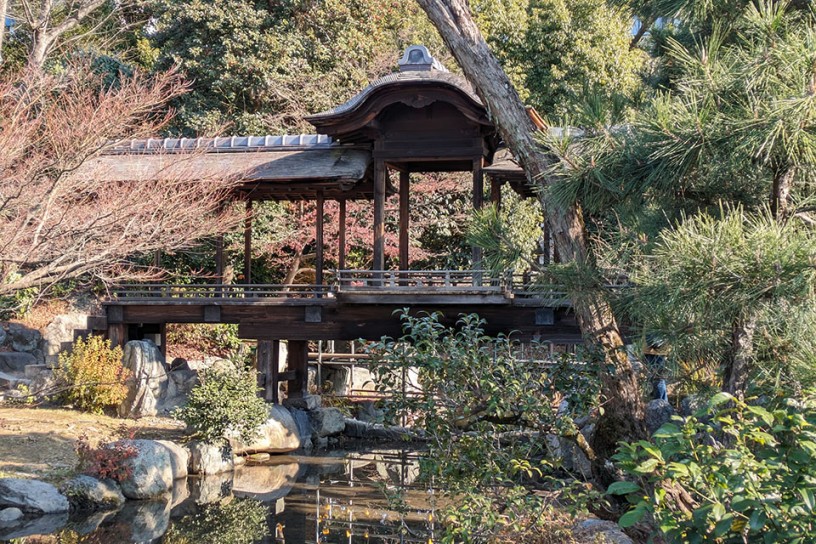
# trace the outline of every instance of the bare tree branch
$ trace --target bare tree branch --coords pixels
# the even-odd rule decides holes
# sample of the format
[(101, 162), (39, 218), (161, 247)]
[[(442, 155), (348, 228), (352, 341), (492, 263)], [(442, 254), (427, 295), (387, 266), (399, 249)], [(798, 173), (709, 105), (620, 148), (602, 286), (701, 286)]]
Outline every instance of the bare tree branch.
[(0, 80), (0, 170), (0, 295), (31, 287), (46, 287), (56, 281), (91, 273), (101, 278), (126, 278), (155, 277), (157, 271), (133, 266), (129, 261), (132, 255), (147, 254), (159, 249), (170, 251), (188, 247), (198, 239), (213, 236), (238, 225), (243, 215), (226, 204), (237, 180), (201, 179), (192, 180), (184, 172), (186, 160), (180, 156), (163, 174), (162, 179), (135, 179), (125, 182), (111, 181), (89, 166), (109, 142), (129, 137), (152, 137), (167, 123), (166, 102), (187, 89), (175, 74), (161, 74), (152, 79), (139, 75), (125, 79), (115, 88), (105, 88), (99, 76), (94, 76), (86, 66), (75, 66), (62, 75), (52, 77), (32, 68), (18, 77)]

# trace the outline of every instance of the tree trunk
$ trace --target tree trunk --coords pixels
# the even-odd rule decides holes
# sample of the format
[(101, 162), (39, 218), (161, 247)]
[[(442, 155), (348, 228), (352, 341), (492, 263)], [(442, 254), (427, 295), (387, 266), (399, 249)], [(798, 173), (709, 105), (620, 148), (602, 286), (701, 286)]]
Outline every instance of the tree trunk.
[(796, 169), (791, 166), (780, 171), (775, 174), (773, 182), (773, 189), (771, 197), (771, 210), (775, 218), (780, 222), (785, 220), (791, 215), (790, 204), (790, 195), (794, 180)]
[(753, 358), (753, 340), (757, 322), (756, 314), (738, 319), (732, 326), (732, 339), (730, 351), (724, 371), (724, 390), (738, 397), (742, 397), (746, 389), (749, 369)]
[(0, 0), (0, 66), (3, 62), (3, 57), (2, 53), (5, 35), (5, 26), (6, 18), (8, 11), (8, 0)]
[(32, 35), (32, 39), (31, 48), (29, 52), (28, 65), (30, 67), (39, 69), (43, 66), (48, 52), (50, 42), (48, 33), (43, 29), (35, 29)]
[[(475, 24), (469, 11), (467, 0), (417, 0), (424, 9), (493, 117), (505, 142), (511, 149), (526, 173), (530, 183), (546, 183), (545, 175), (549, 162), (544, 152), (537, 144), (534, 137), (535, 128), (526, 111), (517, 92), (489, 48)], [(626, 355), (623, 341), (610, 306), (603, 293), (593, 292), (574, 297), (573, 303), (577, 319), (588, 343), (603, 353), (608, 371), (602, 373), (602, 389), (605, 411), (598, 424), (595, 439), (592, 445), (599, 457), (598, 474), (602, 475), (603, 461), (614, 452), (618, 441), (644, 438), (646, 434), (643, 419), (644, 408), (638, 380)], [(545, 195), (544, 202), (548, 226), (562, 261), (580, 266), (591, 266), (582, 214), (578, 206), (563, 208), (554, 205)]]

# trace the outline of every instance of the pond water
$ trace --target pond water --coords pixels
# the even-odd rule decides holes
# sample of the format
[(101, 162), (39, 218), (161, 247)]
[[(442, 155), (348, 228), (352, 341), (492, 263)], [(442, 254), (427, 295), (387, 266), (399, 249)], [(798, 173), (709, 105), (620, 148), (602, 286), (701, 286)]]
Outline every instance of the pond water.
[(182, 544), (316, 543), (337, 544), (434, 542), (441, 532), (436, 519), (436, 496), (432, 490), (415, 482), (419, 471), (417, 452), (399, 449), (370, 449), (302, 455), (275, 456), (263, 463), (240, 467), (233, 473), (178, 481), (170, 502), (130, 501), (118, 512), (79, 516), (48, 516), (25, 526), (0, 530), (0, 539), (14, 539), (19, 544), (139, 542)]

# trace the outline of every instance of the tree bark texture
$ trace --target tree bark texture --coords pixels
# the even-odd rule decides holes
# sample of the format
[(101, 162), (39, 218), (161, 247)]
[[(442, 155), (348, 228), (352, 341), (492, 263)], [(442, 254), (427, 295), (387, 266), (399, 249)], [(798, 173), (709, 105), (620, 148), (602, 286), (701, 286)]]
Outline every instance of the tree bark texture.
[(0, 0), (0, 66), (3, 62), (3, 54), (2, 54), (5, 35), (5, 25), (6, 17), (8, 13), (8, 0)]
[(731, 347), (724, 373), (724, 390), (739, 398), (744, 395), (747, 385), (749, 371), (754, 352), (753, 341), (757, 323), (757, 315), (751, 315), (735, 321), (733, 325)]
[[(535, 128), (526, 111), (517, 92), (487, 45), (472, 18), (466, 0), (418, 0), (479, 95), (499, 129), (504, 142), (509, 146), (525, 171), (530, 183), (539, 184), (546, 183), (545, 174), (549, 165), (547, 157), (535, 140)], [(583, 334), (591, 345), (602, 350), (608, 371), (602, 372), (602, 392), (604, 396), (604, 415), (599, 421), (593, 447), (601, 463), (613, 453), (619, 440), (642, 439), (646, 433), (643, 423), (644, 407), (638, 380), (626, 355), (624, 344), (609, 303), (601, 292), (574, 297), (574, 309)], [(555, 205), (544, 197), (547, 225), (554, 239), (557, 250), (563, 262), (589, 265), (589, 254), (582, 212), (578, 206), (563, 208)]]
[(771, 210), (777, 221), (784, 221), (791, 215), (790, 202), (790, 196), (795, 176), (796, 171), (794, 167), (788, 167), (776, 173), (773, 182), (773, 191), (771, 197)]

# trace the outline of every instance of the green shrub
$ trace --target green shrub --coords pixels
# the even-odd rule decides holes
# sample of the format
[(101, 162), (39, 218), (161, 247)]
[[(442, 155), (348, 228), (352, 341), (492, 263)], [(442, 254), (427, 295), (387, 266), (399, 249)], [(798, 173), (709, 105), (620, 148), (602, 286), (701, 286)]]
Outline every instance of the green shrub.
[(201, 378), (201, 383), (192, 389), (187, 405), (176, 410), (173, 415), (183, 421), (194, 430), (205, 441), (216, 443), (227, 437), (236, 437), (247, 443), (256, 437), (259, 430), (268, 417), (266, 405), (263, 399), (258, 396), (257, 378), (255, 372), (249, 370), (227, 369), (205, 371)]
[[(390, 396), (385, 412), (393, 420), (403, 416), (425, 431), (429, 451), (420, 459), (421, 477), (432, 480), (452, 500), (443, 515), (446, 532), (440, 542), (545, 542), (556, 531), (551, 514), (555, 506), (577, 512), (599, 496), (577, 479), (563, 478), (558, 460), (549, 458), (548, 433), (577, 441), (582, 439), (572, 416), (586, 414), (598, 401), (597, 369), (588, 364), (578, 364), (571, 355), (541, 365), (515, 357), (518, 346), (507, 336), (491, 337), (484, 333), (484, 321), (474, 314), (461, 316), (455, 328), (441, 323), (439, 314), (413, 316), (402, 310), (404, 336), (395, 341), (387, 338), (370, 346), (379, 389)], [(408, 377), (413, 375), (419, 388), (415, 388)]]
[(622, 445), (616, 458), (622, 468), (639, 482), (619, 482), (609, 487), (609, 494), (626, 495), (634, 507), (619, 520), (623, 527), (633, 525), (650, 513), (669, 543), (690, 543), (715, 542), (724, 544), (749, 542), (782, 543), (806, 543), (816, 541), (816, 397), (780, 402), (778, 408), (765, 408), (743, 402), (726, 393), (718, 393), (706, 408), (688, 420), (665, 424), (653, 435), (653, 443), (643, 441)]
[(125, 400), (128, 391), (126, 381), (132, 373), (122, 365), (122, 351), (119, 346), (112, 348), (109, 341), (98, 336), (91, 336), (86, 340), (80, 338), (75, 342), (70, 353), (64, 353), (59, 356), (60, 364), (55, 371), (55, 376), (59, 385), (66, 389), (62, 396), (64, 401), (82, 410), (98, 413), (103, 412), (105, 408), (114, 408)]

